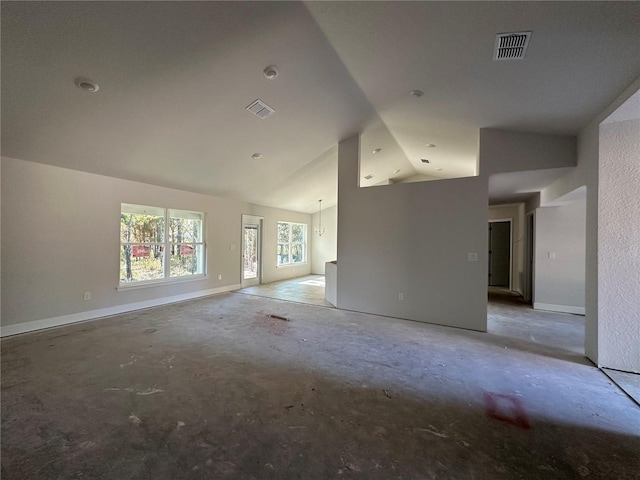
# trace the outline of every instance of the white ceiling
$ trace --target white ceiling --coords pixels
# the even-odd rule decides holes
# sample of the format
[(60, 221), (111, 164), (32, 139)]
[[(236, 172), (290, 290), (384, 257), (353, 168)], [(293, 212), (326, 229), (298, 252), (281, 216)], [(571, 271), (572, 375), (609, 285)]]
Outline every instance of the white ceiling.
[[(640, 75), (640, 2), (21, 2), (2, 2), (2, 155), (198, 192), (227, 196), (258, 204), (312, 213), (322, 197), (325, 207), (336, 203), (336, 143), (357, 132), (363, 132), (362, 174), (373, 173), (372, 184), (394, 175), (407, 176), (418, 174), (441, 177), (475, 175), (479, 127), (492, 127), (544, 133), (575, 134)], [(491, 61), (496, 33), (533, 30), (526, 60), (507, 62)], [(244, 110), (257, 97), (277, 111), (264, 121)], [(92, 95), (77, 88), (73, 81), (82, 75), (99, 83), (100, 91)], [(261, 70), (272, 63), (281, 69), (276, 80), (265, 80)], [(420, 99), (408, 96), (413, 88), (426, 92)], [(263, 153), (260, 160), (250, 159), (255, 152)], [(426, 156), (432, 163), (426, 166), (419, 161)]]

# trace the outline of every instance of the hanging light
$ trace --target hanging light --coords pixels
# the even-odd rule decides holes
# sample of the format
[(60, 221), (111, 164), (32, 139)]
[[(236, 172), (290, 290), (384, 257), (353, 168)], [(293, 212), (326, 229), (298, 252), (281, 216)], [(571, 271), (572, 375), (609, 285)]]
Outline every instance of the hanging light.
[(322, 199), (318, 200), (319, 204), (319, 218), (318, 227), (315, 228), (314, 231), (318, 236), (322, 236), (325, 232), (325, 228), (322, 225), (321, 213)]

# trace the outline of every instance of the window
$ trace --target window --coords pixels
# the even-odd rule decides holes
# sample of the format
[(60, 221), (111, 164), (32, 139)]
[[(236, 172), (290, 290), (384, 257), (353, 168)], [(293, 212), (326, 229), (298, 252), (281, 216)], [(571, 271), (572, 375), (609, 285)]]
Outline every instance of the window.
[(277, 265), (279, 266), (302, 263), (306, 263), (306, 248), (307, 228), (306, 224), (283, 222), (278, 222), (278, 244)]
[(147, 283), (156, 283), (175, 278), (181, 278), (204, 274), (205, 245), (203, 241), (203, 213), (128, 204), (121, 204), (120, 236), (120, 285)]

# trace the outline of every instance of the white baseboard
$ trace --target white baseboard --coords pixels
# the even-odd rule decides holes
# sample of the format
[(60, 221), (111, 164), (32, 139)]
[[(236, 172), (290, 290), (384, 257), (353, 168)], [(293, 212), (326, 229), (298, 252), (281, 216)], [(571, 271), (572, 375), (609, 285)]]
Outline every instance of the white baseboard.
[(192, 292), (179, 295), (177, 295), (149, 300), (82, 312), (44, 319), (26, 322), (13, 325), (2, 326), (0, 329), (0, 337), (5, 337), (80, 322), (101, 318), (134, 311), (193, 299), (236, 290), (241, 288), (240, 284)]
[(542, 303), (535, 302), (532, 307), (536, 310), (541, 310), (562, 313), (576, 314), (581, 315), (585, 315), (585, 308), (581, 307), (564, 305), (558, 305)]

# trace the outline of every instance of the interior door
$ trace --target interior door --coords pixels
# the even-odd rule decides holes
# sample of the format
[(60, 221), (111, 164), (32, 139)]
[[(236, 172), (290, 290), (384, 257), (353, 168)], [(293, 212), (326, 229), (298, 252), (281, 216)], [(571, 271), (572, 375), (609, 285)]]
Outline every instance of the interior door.
[(510, 256), (511, 242), (511, 221), (489, 222), (489, 275), (488, 282), (489, 286), (493, 286), (510, 288)]
[(242, 288), (261, 284), (261, 277), (262, 263), (261, 259), (262, 255), (261, 248), (262, 217), (258, 217), (247, 215), (243, 215), (242, 224)]

